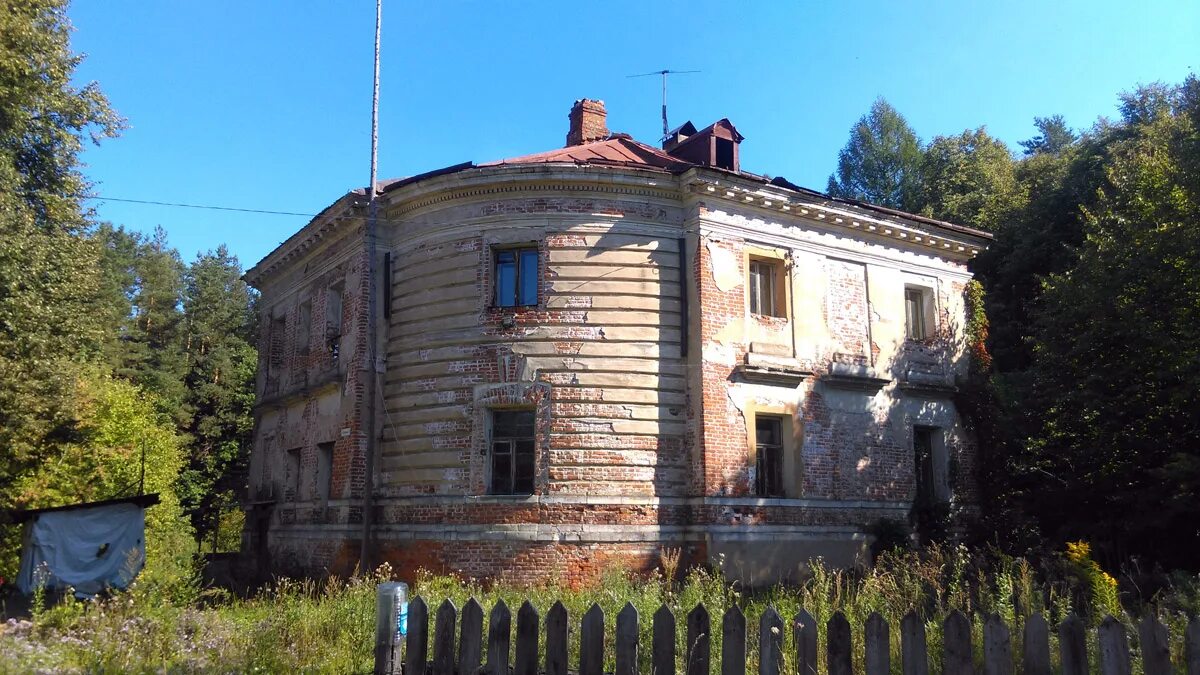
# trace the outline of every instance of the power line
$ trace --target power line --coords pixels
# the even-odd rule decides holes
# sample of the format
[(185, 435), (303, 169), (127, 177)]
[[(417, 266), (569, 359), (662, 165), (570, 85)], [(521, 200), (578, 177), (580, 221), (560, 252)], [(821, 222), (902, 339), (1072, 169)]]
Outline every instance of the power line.
[(319, 214), (242, 208), (210, 205), (205, 205), (178, 203), (100, 196), (84, 196), (83, 199), (94, 201), (108, 201), (139, 204), (198, 209), (274, 215), (310, 217), (315, 217)]

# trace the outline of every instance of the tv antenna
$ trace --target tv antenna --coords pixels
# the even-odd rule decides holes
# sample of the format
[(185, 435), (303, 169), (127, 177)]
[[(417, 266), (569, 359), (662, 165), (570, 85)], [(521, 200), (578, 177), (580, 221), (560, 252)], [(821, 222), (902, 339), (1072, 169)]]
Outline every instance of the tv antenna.
[(663, 136), (664, 140), (668, 135), (670, 130), (667, 119), (667, 76), (671, 74), (690, 74), (702, 72), (697, 70), (690, 70), (684, 71), (664, 69), (647, 73), (627, 76), (629, 78), (648, 77), (646, 76), (660, 75), (662, 79), (662, 114)]

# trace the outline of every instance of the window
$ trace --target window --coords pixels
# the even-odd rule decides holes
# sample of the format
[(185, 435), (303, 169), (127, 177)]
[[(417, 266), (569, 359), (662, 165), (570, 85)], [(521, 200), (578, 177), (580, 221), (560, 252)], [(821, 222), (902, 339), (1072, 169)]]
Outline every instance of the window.
[(317, 445), (317, 482), (318, 498), (322, 501), (326, 501), (330, 498), (332, 477), (332, 463), (334, 443), (330, 442)]
[(537, 248), (520, 248), (495, 250), (494, 267), (495, 307), (533, 306), (538, 303), (539, 255)]
[(297, 329), (297, 348), (301, 354), (308, 354), (310, 347), (311, 319), (311, 301), (305, 301), (300, 306), (298, 314)]
[(784, 496), (783, 485), (783, 446), (782, 421), (779, 417), (755, 416), (756, 457), (756, 470), (755, 495), (765, 497), (780, 497)]
[(300, 483), (301, 449), (299, 448), (286, 450), (285, 459), (285, 501), (299, 501), (300, 495)]
[(282, 372), (284, 361), (286, 326), (286, 317), (271, 317), (268, 337), (269, 341), (267, 360), (268, 378), (276, 381)]
[(764, 316), (781, 317), (785, 316), (781, 294), (782, 286), (779, 281), (781, 267), (780, 262), (755, 259), (751, 259), (749, 263), (749, 301), (751, 314)]
[(720, 138), (715, 138), (715, 165), (720, 168), (736, 171), (734, 155), (735, 143), (731, 140)]
[(327, 289), (326, 312), (326, 327), (325, 338), (327, 348), (335, 364), (338, 362), (342, 332), (343, 296), (344, 282), (338, 282)]
[(511, 495), (532, 494), (534, 483), (534, 457), (535, 415), (533, 410), (498, 410), (492, 412), (492, 429), (489, 494)]
[(913, 444), (916, 488), (915, 503), (916, 508), (927, 508), (935, 504), (935, 482), (933, 458), (933, 437), (935, 428), (918, 426), (913, 429)]
[(906, 328), (906, 337), (911, 340), (924, 340), (928, 337), (926, 319), (926, 293), (921, 288), (905, 288)]

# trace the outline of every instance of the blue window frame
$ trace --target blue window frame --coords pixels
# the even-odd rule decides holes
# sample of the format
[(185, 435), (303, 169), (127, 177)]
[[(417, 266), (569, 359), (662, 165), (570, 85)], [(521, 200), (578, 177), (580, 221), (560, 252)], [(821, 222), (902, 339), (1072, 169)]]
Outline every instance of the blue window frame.
[(498, 249), (495, 253), (494, 275), (495, 291), (494, 305), (498, 307), (532, 306), (538, 303), (539, 256), (537, 248)]

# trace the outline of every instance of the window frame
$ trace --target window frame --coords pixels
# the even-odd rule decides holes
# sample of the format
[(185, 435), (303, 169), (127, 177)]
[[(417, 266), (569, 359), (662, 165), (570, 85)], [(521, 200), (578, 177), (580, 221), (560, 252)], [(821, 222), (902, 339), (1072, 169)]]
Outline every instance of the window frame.
[[(487, 495), (521, 497), (530, 496), (536, 493), (537, 425), (536, 411), (532, 408), (501, 408), (490, 410), (488, 420), (489, 424), (486, 453), (487, 460), (486, 489)], [(528, 415), (529, 436), (519, 435), (498, 436), (496, 432), (498, 415)], [(507, 489), (498, 484), (497, 449), (501, 446), (507, 447)], [(529, 469), (527, 490), (518, 489), (520, 454), (529, 453), (526, 459)]]
[[(787, 269), (787, 260), (782, 257), (760, 254), (756, 250), (747, 252), (745, 281), (747, 301), (747, 312), (753, 316), (790, 320), (789, 295)], [(754, 290), (756, 276), (761, 277), (761, 273), (756, 274), (756, 266), (759, 270), (765, 267), (768, 272), (765, 276), (769, 279), (767, 293), (759, 293), (757, 299)], [(755, 307), (763, 298), (769, 298), (770, 307), (764, 312), (762, 307)]]
[[(492, 284), (490, 306), (497, 309), (514, 309), (538, 307), (541, 297), (540, 289), (542, 254), (540, 248), (535, 242), (501, 246), (493, 246), (491, 252), (491, 274)], [(504, 304), (500, 296), (502, 291), (500, 284), (500, 257), (506, 254), (512, 254), (513, 277), (512, 304)], [(522, 298), (523, 264), (523, 255), (531, 252), (534, 257), (535, 279), (533, 289), (533, 297), (531, 302), (521, 302), (530, 298)]]
[(303, 463), (303, 447), (298, 447), (285, 449), (286, 464), (283, 492), (284, 501), (297, 502), (301, 501), (302, 482), (301, 478)]
[[(904, 286), (904, 294), (903, 298), (905, 318), (905, 339), (910, 342), (921, 343), (928, 342), (936, 333), (936, 312), (933, 306), (934, 300), (933, 289), (923, 286), (908, 284)], [(915, 313), (910, 307), (912, 297), (919, 301)], [(919, 324), (914, 326), (913, 316), (918, 318)], [(919, 331), (914, 329), (919, 327)]]
[[(754, 414), (755, 436), (755, 476), (754, 495), (763, 498), (786, 498), (785, 475), (785, 455), (787, 448), (785, 433), (787, 426), (781, 415)], [(763, 423), (773, 424), (777, 442), (771, 443), (763, 441), (760, 426)], [(766, 450), (774, 450), (774, 458), (768, 455)], [(770, 471), (765, 469), (770, 464), (774, 464), (774, 469)]]

